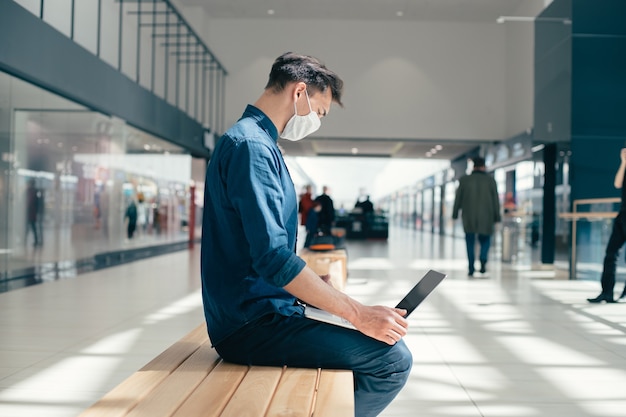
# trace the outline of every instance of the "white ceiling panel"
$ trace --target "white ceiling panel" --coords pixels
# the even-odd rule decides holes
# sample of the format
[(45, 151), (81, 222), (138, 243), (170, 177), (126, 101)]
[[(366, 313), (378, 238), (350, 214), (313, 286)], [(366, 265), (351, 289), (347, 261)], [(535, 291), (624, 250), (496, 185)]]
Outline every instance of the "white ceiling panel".
[[(538, 0), (312, 0), (178, 0), (184, 6), (203, 6), (210, 18), (220, 19), (226, 18), (321, 19), (373, 20), (385, 20), (394, 19), (428, 21), (495, 21), (500, 15), (512, 15), (523, 2), (530, 2)], [(268, 14), (271, 9), (274, 14)]]

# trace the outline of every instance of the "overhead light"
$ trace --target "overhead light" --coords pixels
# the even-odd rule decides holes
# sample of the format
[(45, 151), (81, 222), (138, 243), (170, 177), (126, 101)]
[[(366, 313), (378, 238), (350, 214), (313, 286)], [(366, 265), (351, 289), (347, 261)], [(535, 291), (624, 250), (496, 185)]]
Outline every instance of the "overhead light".
[(396, 14), (398, 17), (402, 17), (404, 14), (404, 12), (402, 11), (397, 11)]
[(430, 152), (426, 152), (426, 157), (431, 157), (432, 155), (432, 153)]
[(441, 145), (436, 145), (435, 148), (438, 152), (439, 151), (443, 149), (443, 146)]
[(539, 144), (539, 145), (532, 147), (531, 150), (534, 153), (539, 151), (545, 148), (545, 144)]
[(273, 15), (275, 14), (275, 10), (273, 9), (269, 9), (267, 12), (268, 15)]
[(496, 19), (497, 23), (501, 24), (507, 22), (536, 22), (534, 21), (543, 22), (548, 22), (561, 23), (565, 25), (569, 25), (572, 23), (571, 19), (565, 18), (558, 18), (540, 17), (518, 16), (501, 16)]
[(354, 147), (351, 149), (351, 153), (354, 155), (358, 154), (359, 151), (358, 148)]

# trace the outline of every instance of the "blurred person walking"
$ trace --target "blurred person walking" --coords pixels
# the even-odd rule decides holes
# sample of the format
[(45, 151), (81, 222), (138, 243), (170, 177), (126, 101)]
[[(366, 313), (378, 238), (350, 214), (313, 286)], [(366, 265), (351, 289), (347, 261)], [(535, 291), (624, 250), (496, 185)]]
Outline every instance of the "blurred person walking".
[(466, 237), (466, 242), (469, 266), (468, 275), (473, 277), (475, 270), (475, 246), (477, 238), (480, 245), (479, 259), (481, 264), (480, 272), (485, 274), (488, 255), (495, 224), (501, 221), (500, 207), (496, 183), (492, 176), (486, 173), (485, 160), (481, 157), (474, 157), (473, 162), (474, 166), (471, 174), (463, 176), (459, 181), (454, 204), (452, 218), (456, 220), (461, 209), (463, 226)]

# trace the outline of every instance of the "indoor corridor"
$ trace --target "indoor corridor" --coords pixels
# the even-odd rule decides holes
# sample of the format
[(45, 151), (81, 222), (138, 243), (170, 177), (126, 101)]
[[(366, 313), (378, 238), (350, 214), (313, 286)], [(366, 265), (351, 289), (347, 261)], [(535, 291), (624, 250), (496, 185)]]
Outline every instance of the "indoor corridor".
[[(599, 282), (568, 280), (548, 269), (531, 269), (529, 265), (501, 262), (497, 243), (493, 246), (487, 273), (468, 278), (464, 240), (391, 227), (389, 241), (347, 241), (349, 278), (346, 292), (365, 303), (394, 305), (429, 268), (449, 275), (410, 318), (411, 327), (405, 339), (413, 352), (414, 366), (408, 385), (381, 416), (390, 417), (530, 417), (534, 416), (593, 417), (625, 416), (626, 404), (626, 304), (589, 305), (585, 299), (599, 293)], [(0, 294), (0, 417), (73, 417), (203, 321), (199, 280), (199, 245), (192, 251), (183, 251)]]

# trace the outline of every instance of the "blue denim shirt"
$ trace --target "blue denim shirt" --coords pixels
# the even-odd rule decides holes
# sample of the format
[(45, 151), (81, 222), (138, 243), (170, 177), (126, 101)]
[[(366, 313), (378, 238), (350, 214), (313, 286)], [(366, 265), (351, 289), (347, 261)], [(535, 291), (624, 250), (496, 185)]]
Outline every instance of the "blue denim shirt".
[(295, 297), (283, 289), (305, 266), (305, 262), (295, 254), (297, 227), (297, 198), (294, 186), (277, 143), (278, 133), (272, 121), (256, 107), (248, 105), (241, 119), (222, 136), (215, 148), (208, 166), (206, 175), (201, 258), (202, 291), (205, 315), (211, 341), (215, 345), (249, 322), (271, 313), (291, 315), (302, 309), (295, 304)]

